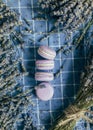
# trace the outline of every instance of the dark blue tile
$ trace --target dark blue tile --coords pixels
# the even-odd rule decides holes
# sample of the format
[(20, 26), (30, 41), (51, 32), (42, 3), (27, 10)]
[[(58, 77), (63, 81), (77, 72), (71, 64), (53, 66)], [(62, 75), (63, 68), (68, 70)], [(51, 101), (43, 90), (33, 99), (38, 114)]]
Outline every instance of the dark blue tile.
[(36, 7), (38, 6), (38, 0), (30, 0), (33, 1), (33, 6)]
[(63, 99), (55, 99), (51, 100), (51, 107), (52, 111), (59, 111), (63, 109), (62, 100)]
[(75, 75), (75, 84), (80, 84), (80, 82), (81, 72), (76, 72)]
[(24, 85), (27, 86), (31, 86), (32, 87), (36, 85), (36, 82), (34, 78), (32, 78), (33, 74), (32, 76), (25, 76), (24, 79), (24, 83), (25, 81)]
[(85, 57), (85, 53), (84, 46), (81, 47), (77, 49), (75, 49), (74, 54), (74, 58)]
[(33, 16), (32, 18), (34, 19), (35, 17), (35, 21), (39, 16), (40, 8), (38, 7), (33, 7), (33, 12), (32, 10)]
[(34, 47), (30, 48), (24, 48), (23, 57), (24, 59), (29, 60), (34, 60), (35, 56), (35, 52)]
[(48, 112), (42, 111), (44, 112), (40, 112), (40, 117), (39, 115), (40, 121), (40, 123), (43, 124), (47, 124), (51, 123), (51, 121), (50, 112), (46, 111)]
[(25, 66), (27, 72), (31, 72), (35, 73), (35, 67), (36, 69), (35, 65), (35, 61), (34, 60), (32, 61), (22, 61), (24, 62), (24, 66)]
[(63, 101), (64, 105), (64, 109), (65, 109), (69, 106), (67, 105), (70, 105), (72, 102), (73, 104), (74, 98), (64, 98)]
[(82, 72), (80, 71), (84, 70), (85, 63), (85, 59), (81, 58), (83, 59), (74, 59), (74, 70), (77, 71)]
[(54, 122), (58, 116), (64, 111), (60, 110), (58, 111), (52, 112), (53, 120)]
[(72, 97), (73, 97), (75, 92), (74, 93), (75, 89), (75, 86), (73, 84), (69, 85), (66, 84), (62, 87), (64, 87), (63, 93), (63, 97), (69, 97), (67, 98)]
[(73, 72), (70, 72), (66, 71), (68, 72), (63, 72), (62, 75), (59, 76), (62, 76), (63, 82), (63, 84), (73, 84)]

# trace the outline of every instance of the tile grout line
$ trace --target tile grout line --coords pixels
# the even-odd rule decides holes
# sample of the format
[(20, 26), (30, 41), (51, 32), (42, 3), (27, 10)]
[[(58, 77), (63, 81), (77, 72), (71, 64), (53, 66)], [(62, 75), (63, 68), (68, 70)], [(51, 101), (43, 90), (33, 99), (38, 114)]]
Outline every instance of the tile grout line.
[[(37, 103), (37, 113), (38, 125), (40, 125), (40, 119), (39, 114), (40, 116), (39, 109), (39, 104), (38, 99), (36, 99)], [(33, 2), (33, 0), (31, 0), (32, 10), (32, 16), (34, 17)], [(35, 43), (34, 46), (34, 51), (35, 61), (36, 59), (36, 50), (35, 52), (36, 48), (35, 50)], [(32, 20), (33, 22), (33, 32), (35, 29), (35, 25), (34, 20)], [(35, 34), (33, 34), (34, 38), (34, 42), (35, 40)], [(36, 81), (36, 83), (37, 83), (37, 82)]]
[(73, 59), (74, 55), (74, 51), (72, 51), (72, 57), (73, 69), (73, 80), (74, 92), (74, 99), (76, 99), (76, 95), (75, 86), (75, 73), (74, 66), (75, 68), (74, 61), (74, 57)]
[[(61, 98), (59, 97), (59, 98), (52, 98), (51, 101), (54, 101), (55, 100), (73, 99), (74, 97), (65, 97), (65, 98)], [(36, 101), (36, 99), (32, 99), (33, 101)], [(48, 109), (47, 111), (49, 111)], [(52, 112), (52, 110), (50, 112)], [(53, 112), (55, 112), (55, 110)], [(45, 110), (46, 111), (46, 110)], [(36, 113), (37, 113), (37, 112)]]
[(22, 21), (21, 16), (21, 10), (20, 6), (21, 8), (20, 0), (18, 0), (18, 4), (19, 12), (20, 16), (19, 14), (19, 20)]
[[(56, 84), (52, 86), (54, 86), (54, 88), (60, 86), (60, 84)], [(73, 84), (63, 84), (63, 87), (65, 85), (70, 86), (71, 85), (72, 87)], [(29, 87), (31, 85), (26, 85), (24, 86)], [(79, 86), (81, 84), (75, 84), (75, 85)]]
[[(80, 57), (82, 58), (67, 58), (66, 59), (71, 60), (73, 59), (76, 60), (84, 59), (84, 57)], [(36, 59), (24, 59), (24, 61), (34, 61)], [(60, 58), (56, 58), (55, 61), (60, 60), (61, 56)], [(65, 58), (64, 57), (63, 61), (65, 59)], [(86, 59), (88, 58), (87, 56)]]
[[(63, 75), (61, 75), (60, 76), (61, 85), (60, 83), (61, 88), (61, 92), (62, 96), (61, 94), (63, 100)], [(59, 45), (59, 49), (61, 46), (60, 39), (59, 26), (58, 27), (58, 33)], [(60, 68), (62, 66), (61, 53), (60, 54), (60, 60), (59, 58), (60, 62), (59, 60), (60, 64)], [(62, 100), (62, 106), (64, 109), (64, 102)], [(59, 73), (61, 74), (63, 72)]]
[[(53, 121), (53, 116), (51, 112), (52, 108), (51, 100), (50, 99), (49, 104), (50, 108), (49, 106), (50, 110), (49, 113), (50, 113), (51, 123), (50, 122), (51, 126), (53, 122), (52, 119)], [(46, 21), (46, 33), (48, 33), (49, 29), (49, 25), (47, 19)], [(49, 38), (47, 39), (48, 41), (48, 47), (49, 45)]]

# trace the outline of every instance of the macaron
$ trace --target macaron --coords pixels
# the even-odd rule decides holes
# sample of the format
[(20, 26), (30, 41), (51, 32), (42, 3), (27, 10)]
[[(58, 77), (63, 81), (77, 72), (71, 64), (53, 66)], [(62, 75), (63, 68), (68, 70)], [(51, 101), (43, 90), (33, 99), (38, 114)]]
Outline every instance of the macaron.
[(54, 61), (52, 60), (37, 60), (36, 63), (36, 68), (40, 70), (50, 70), (54, 68)]
[(51, 86), (52, 85), (46, 82), (42, 82), (44, 83), (38, 84), (40, 85), (35, 88), (36, 90), (36, 94), (39, 99), (43, 101), (47, 101), (51, 99), (53, 97), (54, 91), (53, 87)]
[(35, 75), (35, 80), (40, 81), (51, 81), (55, 78), (54, 77), (53, 73), (49, 72), (36, 72)]
[(56, 54), (56, 52), (48, 47), (49, 46), (40, 46), (38, 50), (38, 54), (44, 58), (52, 60), (55, 58)]

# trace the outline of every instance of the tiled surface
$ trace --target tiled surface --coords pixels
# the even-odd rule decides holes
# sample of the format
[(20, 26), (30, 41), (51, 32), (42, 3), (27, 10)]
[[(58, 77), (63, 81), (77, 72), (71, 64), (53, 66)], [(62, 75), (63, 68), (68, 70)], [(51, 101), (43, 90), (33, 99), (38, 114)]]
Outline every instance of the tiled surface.
[[(33, 116), (34, 125), (36, 125), (37, 129), (38, 130), (39, 130), (44, 124), (45, 128), (44, 130), (48, 130), (48, 128), (59, 114), (64, 109), (73, 101), (79, 87), (79, 85), (80, 79), (79, 79), (81, 71), (83, 70), (85, 61), (86, 59), (85, 55), (86, 51), (84, 51), (84, 48), (81, 48), (81, 49), (74, 52), (68, 56), (67, 57), (63, 54), (61, 53), (56, 56), (55, 63), (55, 67), (54, 72), (58, 71), (63, 62), (63, 61), (65, 57), (66, 61), (62, 72), (58, 78), (51, 82), (54, 88), (54, 93), (55, 91), (53, 98), (49, 101), (45, 102), (38, 100), (35, 94), (35, 92), (33, 92), (33, 96), (32, 98), (35, 105), (33, 108), (31, 108), (33, 112), (32, 116)], [(51, 37), (41, 42), (37, 41), (44, 35), (39, 33), (42, 32), (47, 32), (49, 28), (49, 22), (45, 21), (32, 20), (33, 16), (37, 16), (37, 1), (39, 0), (6, 0), (7, 4), (11, 6), (10, 7), (16, 10), (20, 13), (20, 15), (19, 19), (22, 20), (24, 16), (31, 24), (31, 28), (35, 33), (28, 36), (29, 35), (25, 35), (25, 41), (24, 52), (22, 52), (22, 56), (24, 65), (25, 65), (28, 72), (29, 72), (29, 76), (27, 76), (23, 77), (24, 88), (28, 87), (30, 88), (34, 88), (37, 83), (33, 78), (32, 74), (36, 73), (35, 72), (35, 62), (37, 58), (42, 58), (38, 56), (37, 51), (38, 46), (43, 45), (48, 45), (55, 50), (59, 49), (64, 43), (65, 39), (64, 34), (55, 34), (51, 35)], [(35, 42), (34, 44), (29, 40), (30, 38), (34, 40)], [(35, 10), (34, 8), (35, 6)]]

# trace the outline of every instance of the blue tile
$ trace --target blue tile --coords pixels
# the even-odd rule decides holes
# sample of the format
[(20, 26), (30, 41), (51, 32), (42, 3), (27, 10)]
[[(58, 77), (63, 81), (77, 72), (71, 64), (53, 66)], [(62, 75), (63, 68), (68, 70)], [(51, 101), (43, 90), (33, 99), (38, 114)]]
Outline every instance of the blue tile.
[(70, 70), (71, 71), (73, 71), (73, 60), (71, 59), (66, 59), (65, 63), (63, 60), (64, 64), (63, 65), (63, 71), (64, 73)]
[(38, 0), (30, 0), (33, 1), (33, 6), (36, 7), (38, 6)]
[(85, 63), (85, 59), (81, 58), (83, 59), (74, 59), (74, 70), (77, 71), (82, 72), (80, 71), (84, 70)]
[[(39, 110), (40, 112), (45, 111), (49, 111), (50, 110), (49, 101), (44, 101), (46, 102), (39, 100), (39, 105), (38, 103), (39, 107)], [(42, 108), (42, 106), (43, 106), (43, 107)]]
[(60, 68), (60, 61), (55, 59), (55, 66), (54, 70), (56, 71), (53, 72), (57, 72)]
[(53, 98), (62, 98), (61, 85), (56, 85), (58, 86), (54, 86), (54, 94)]
[(24, 48), (23, 57), (25, 59), (30, 60), (34, 60), (35, 56), (34, 57), (35, 52), (34, 48)]
[(65, 97), (69, 97), (67, 98), (71, 97), (70, 98), (73, 97), (75, 92), (74, 93), (75, 89), (74, 91), (75, 87), (73, 84), (69, 85), (66, 84), (62, 87), (64, 87), (63, 94), (64, 99)]
[[(32, 9), (30, 8), (21, 8), (21, 15), (22, 17), (28, 19), (26, 20), (31, 20), (32, 18)], [(31, 13), (28, 13), (29, 12)]]
[(8, 0), (7, 3), (8, 6), (13, 7), (18, 7), (18, 0), (15, 1), (15, 0), (10, 1), (12, 0)]
[(53, 112), (52, 113), (53, 116), (54, 122), (58, 116), (62, 113), (62, 110)]
[(33, 16), (32, 18), (34, 19), (35, 17), (37, 19), (39, 16), (39, 14), (38, 14), (40, 10), (41, 9), (37, 7), (33, 7), (33, 12), (32, 10)]
[(62, 103), (62, 99), (53, 99), (55, 100), (51, 100), (51, 107), (52, 111), (59, 111), (63, 109)]
[(39, 115), (40, 121), (40, 123), (43, 124), (47, 124), (51, 123), (50, 112), (46, 111), (48, 112), (42, 111), (44, 112), (40, 112), (40, 117)]
[(31, 99), (34, 105), (34, 106), (30, 104), (28, 105), (28, 109), (30, 112), (31, 113), (32, 111), (32, 114), (35, 114), (37, 110), (37, 100), (33, 100), (33, 98)]
[(66, 40), (64, 39), (66, 38), (65, 35), (66, 34), (60, 33), (60, 43), (61, 45), (65, 45)]
[(80, 84), (80, 82), (81, 72), (76, 72), (75, 75), (75, 84)]
[(64, 98), (63, 101), (64, 105), (64, 109), (65, 109), (75, 100), (72, 98)]
[(44, 34), (36, 34), (35, 36), (35, 40), (38, 46), (39, 45), (48, 45), (48, 39), (43, 39), (45, 40), (40, 41), (44, 36)]
[(52, 34), (49, 38), (49, 45), (54, 46), (58, 46), (59, 42), (59, 39), (57, 34)]
[(85, 55), (84, 46), (81, 47), (77, 49), (75, 49), (74, 54), (74, 58), (85, 57)]
[(24, 66), (25, 66), (27, 72), (33, 72), (34, 74), (35, 70), (36, 67), (35, 66), (35, 61), (34, 60), (32, 61), (22, 61), (24, 62)]
[(36, 112), (32, 112), (31, 115), (31, 116), (33, 120), (33, 124), (35, 127), (38, 123), (37, 117), (38, 119), (38, 117)]
[(63, 78), (62, 82), (63, 80), (63, 84), (73, 84), (73, 72), (70, 72), (66, 71), (68, 72), (63, 72), (62, 75), (59, 75), (63, 77), (62, 80)]
[(55, 85), (60, 84), (61, 84), (61, 81), (59, 77), (55, 78), (53, 82)]
[(21, 4), (21, 7), (30, 7), (31, 9), (31, 0), (20, 0), (21, 2), (20, 6)]
[(34, 22), (35, 26), (35, 33), (46, 32), (46, 21), (36, 21)]
[(25, 81), (24, 85), (27, 86), (31, 86), (32, 87), (36, 85), (36, 82), (34, 78), (32, 76), (34, 75), (30, 76), (25, 76), (24, 79), (24, 83)]

